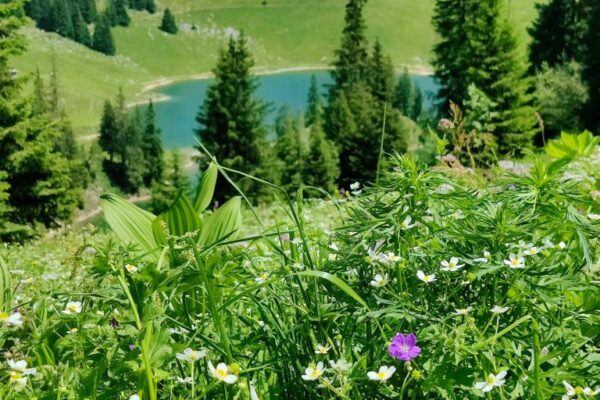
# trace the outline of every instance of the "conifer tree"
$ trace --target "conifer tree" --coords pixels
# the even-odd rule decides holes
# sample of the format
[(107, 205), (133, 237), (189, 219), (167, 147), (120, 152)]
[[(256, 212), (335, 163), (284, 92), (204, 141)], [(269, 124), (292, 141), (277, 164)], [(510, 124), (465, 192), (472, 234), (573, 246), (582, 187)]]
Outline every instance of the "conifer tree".
[(407, 116), (411, 116), (412, 112), (414, 95), (414, 87), (412, 79), (407, 68), (405, 68), (403, 73), (398, 80), (395, 92), (394, 105), (403, 115)]
[(177, 195), (179, 191), (190, 194), (191, 188), (189, 178), (185, 174), (181, 166), (181, 153), (177, 150), (171, 151), (171, 157), (167, 160), (165, 169), (162, 174), (162, 178), (154, 182), (151, 189), (151, 206), (152, 212), (158, 215), (166, 210), (171, 204)]
[(73, 39), (75, 34), (72, 19), (72, 14), (71, 7), (70, 3), (66, 0), (54, 0), (51, 13), (52, 23), (55, 32), (64, 37)]
[(584, 37), (583, 43), (585, 51), (582, 62), (583, 66), (582, 75), (588, 86), (589, 94), (589, 99), (586, 108), (585, 116), (586, 127), (600, 135), (600, 2), (590, 2), (590, 7), (588, 15), (588, 27)]
[(27, 16), (28, 16), (38, 23), (44, 14), (43, 5), (42, 5), (40, 0), (31, 0), (27, 2), (25, 2), (25, 4), (24, 9)]
[(49, 91), (48, 110), (54, 117), (58, 117), (61, 113), (60, 106), (59, 90), (58, 73), (56, 60), (56, 56), (57, 55), (53, 54), (51, 63), (50, 86)]
[(74, 3), (73, 8), (72, 22), (73, 26), (74, 34), (73, 39), (77, 42), (89, 47), (91, 46), (91, 37), (86, 23), (82, 15), (79, 7), (77, 3)]
[(38, 4), (36, 8), (39, 10), (39, 16), (35, 19), (37, 23), (37, 27), (45, 31), (53, 31), (54, 29), (52, 17), (52, 9), (53, 9), (51, 0), (33, 0)]
[(106, 100), (104, 105), (100, 128), (99, 143), (102, 149), (108, 153), (111, 163), (114, 159), (114, 156), (118, 151), (117, 145), (118, 143), (119, 127), (113, 107), (110, 100)]
[(323, 112), (323, 108), (322, 101), (316, 76), (312, 74), (311, 79), (308, 96), (307, 106), (307, 110), (305, 116), (306, 125), (310, 126), (315, 123), (316, 120), (321, 117)]
[(126, 0), (109, 0), (110, 17), (112, 18), (111, 22), (111, 26), (121, 26), (125, 27), (129, 26), (131, 21), (127, 11)]
[(82, 16), (85, 22), (89, 24), (93, 23), (96, 19), (98, 15), (96, 3), (96, 0), (80, 0), (78, 3)]
[(391, 58), (383, 53), (383, 49), (379, 40), (376, 40), (373, 49), (372, 55), (369, 61), (369, 83), (372, 93), (379, 102), (384, 103), (391, 103), (394, 95), (394, 72)]
[(338, 153), (335, 145), (326, 138), (320, 117), (311, 126), (310, 130), (309, 147), (303, 166), (303, 180), (306, 185), (311, 186), (319, 187), (332, 194), (336, 189), (336, 183), (340, 173), (338, 162)]
[(276, 128), (277, 140), (275, 144), (275, 152), (277, 156), (281, 161), (281, 175), (280, 180), (283, 187), (290, 191), (298, 190), (302, 183), (303, 163), (305, 151), (300, 136), (304, 126), (301, 118), (294, 116), (289, 105), (287, 104), (280, 108), (276, 121)]
[(164, 167), (163, 164), (163, 152), (161, 134), (160, 128), (156, 124), (156, 115), (154, 109), (153, 102), (149, 101), (145, 116), (145, 124), (144, 128), (142, 146), (144, 162), (145, 162), (144, 185), (150, 187), (153, 181), (156, 181), (161, 179)]
[(34, 81), (34, 87), (32, 103), (32, 111), (33, 115), (39, 116), (45, 114), (48, 108), (46, 103), (46, 99), (44, 83), (41, 77), (39, 69), (36, 69)]
[(346, 6), (345, 15), (345, 25), (340, 48), (335, 53), (335, 59), (333, 63), (334, 68), (332, 75), (334, 82), (330, 90), (330, 98), (335, 97), (335, 93), (347, 86), (366, 81), (368, 75), (369, 63), (368, 45), (365, 33), (365, 24), (363, 14), (363, 8), (368, 0), (349, 0)]
[(165, 32), (172, 34), (176, 34), (178, 32), (178, 28), (173, 14), (172, 13), (169, 8), (166, 8), (163, 14), (162, 20), (159, 29), (160, 29)]
[(418, 121), (421, 116), (423, 112), (424, 104), (424, 100), (422, 92), (418, 85), (414, 85), (412, 106), (411, 111), (409, 116), (413, 121)]
[[(207, 91), (207, 96), (197, 117), (197, 121), (200, 125), (197, 134), (201, 142), (217, 159), (222, 165), (251, 174), (257, 170), (261, 163), (261, 142), (265, 135), (265, 130), (263, 126), (265, 107), (255, 96), (257, 84), (250, 74), (250, 70), (254, 63), (247, 46), (246, 40), (243, 34), (237, 38), (231, 37), (226, 48), (221, 49), (216, 67), (213, 71), (215, 76), (214, 81)], [(217, 184), (216, 194), (219, 199), (234, 192), (228, 183), (220, 181)], [(201, 170), (205, 169), (206, 163), (200, 163)], [(251, 186), (246, 188), (251, 191)]]
[(146, 7), (145, 5), (146, 11), (148, 11), (150, 14), (154, 14), (156, 11), (156, 7), (155, 0), (146, 0)]
[(142, 146), (143, 134), (143, 126), (141, 114), (138, 107), (134, 112), (125, 116), (123, 135), (120, 142), (122, 147), (121, 156), (121, 169), (126, 180), (122, 184), (121, 188), (129, 193), (138, 193), (144, 182), (144, 175), (146, 166), (144, 158), (144, 154)]
[(92, 38), (92, 48), (97, 51), (103, 53), (107, 55), (114, 55), (116, 52), (114, 41), (111, 31), (110, 24), (107, 16), (103, 13), (96, 22)]

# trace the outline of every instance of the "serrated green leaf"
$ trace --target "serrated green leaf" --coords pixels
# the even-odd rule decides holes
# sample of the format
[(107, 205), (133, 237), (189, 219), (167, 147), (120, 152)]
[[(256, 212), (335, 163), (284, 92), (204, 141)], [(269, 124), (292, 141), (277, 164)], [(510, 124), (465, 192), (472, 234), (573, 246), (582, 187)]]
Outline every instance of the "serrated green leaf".
[(105, 216), (107, 222), (116, 235), (124, 242), (137, 244), (140, 248), (148, 253), (153, 257), (158, 258), (158, 247), (153, 235), (152, 225), (152, 221), (156, 218), (154, 214), (148, 212), (113, 194), (106, 194), (101, 196), (101, 200), (100, 204)]
[(198, 214), (203, 211), (207, 208), (211, 201), (213, 197), (218, 175), (218, 169), (215, 163), (210, 163), (209, 167), (203, 172), (199, 181), (194, 202), (194, 208)]
[(242, 224), (241, 203), (241, 197), (238, 196), (230, 199), (226, 203), (205, 219), (199, 242), (202, 246), (207, 247), (233, 235), (238, 231)]

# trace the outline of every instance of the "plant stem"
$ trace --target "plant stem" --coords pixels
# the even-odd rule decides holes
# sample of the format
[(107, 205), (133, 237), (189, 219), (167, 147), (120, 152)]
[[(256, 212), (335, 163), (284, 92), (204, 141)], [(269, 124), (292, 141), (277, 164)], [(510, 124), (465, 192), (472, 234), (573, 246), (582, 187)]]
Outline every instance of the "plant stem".
[(532, 322), (533, 334), (533, 340), (534, 344), (533, 348), (534, 356), (534, 385), (536, 400), (542, 400), (541, 393), (540, 368), (540, 354), (539, 331), (539, 326), (537, 320), (534, 319)]

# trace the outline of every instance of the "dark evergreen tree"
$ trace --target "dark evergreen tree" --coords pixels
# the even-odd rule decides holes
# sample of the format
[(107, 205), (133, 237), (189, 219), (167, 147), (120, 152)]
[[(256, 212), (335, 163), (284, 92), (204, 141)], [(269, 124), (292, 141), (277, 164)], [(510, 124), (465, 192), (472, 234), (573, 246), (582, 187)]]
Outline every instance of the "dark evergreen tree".
[(411, 111), (409, 116), (413, 121), (418, 121), (423, 113), (424, 104), (424, 100), (422, 92), (418, 85), (414, 85), (412, 104)]
[(83, 18), (86, 23), (89, 24), (93, 23), (96, 19), (98, 15), (96, 3), (96, 0), (79, 0), (78, 4)]
[(54, 0), (51, 13), (51, 17), (53, 21), (52, 24), (54, 28), (53, 30), (60, 35), (67, 38), (73, 39), (75, 35), (72, 18), (72, 14), (71, 7), (70, 3), (66, 0)]
[(119, 124), (114, 110), (110, 100), (106, 100), (104, 105), (100, 128), (99, 143), (102, 149), (108, 153), (111, 163), (114, 159), (114, 155), (120, 150), (117, 148), (119, 132)]
[(159, 29), (160, 29), (165, 32), (172, 34), (177, 34), (178, 30), (177, 24), (173, 15), (169, 8), (166, 8), (163, 14), (162, 20)]
[(369, 85), (371, 88), (372, 93), (379, 102), (391, 104), (394, 96), (394, 71), (391, 58), (383, 53), (383, 49), (379, 40), (376, 40), (370, 60), (369, 65)]
[(121, 26), (125, 27), (129, 26), (131, 21), (127, 11), (126, 0), (110, 0), (109, 6), (110, 12), (109, 14), (111, 18), (111, 26)]
[(110, 24), (107, 16), (104, 14), (100, 16), (95, 24), (92, 40), (92, 48), (97, 51), (103, 53), (107, 55), (114, 55), (116, 52), (114, 41), (111, 31)]
[(363, 15), (363, 8), (368, 0), (349, 0), (346, 6), (345, 17), (345, 25), (340, 48), (335, 52), (335, 59), (333, 63), (334, 68), (332, 75), (334, 82), (330, 90), (330, 98), (334, 99), (336, 92), (347, 86), (366, 81), (368, 77), (369, 63), (368, 45), (364, 30), (366, 30)]
[(307, 126), (310, 126), (315, 123), (316, 120), (321, 117), (323, 112), (323, 108), (322, 101), (316, 76), (313, 74), (311, 77), (311, 81), (309, 89), (307, 105), (307, 110), (305, 116), (305, 121)]
[(305, 150), (302, 142), (300, 136), (304, 127), (303, 119), (294, 115), (290, 106), (287, 104), (280, 108), (276, 121), (276, 129), (277, 139), (275, 145), (275, 153), (279, 160), (281, 160), (280, 181), (281, 186), (290, 191), (294, 191), (301, 187), (302, 183), (303, 166)]
[(157, 181), (161, 179), (164, 167), (163, 162), (163, 151), (161, 133), (160, 129), (156, 123), (156, 116), (152, 101), (150, 101), (146, 110), (145, 117), (145, 123), (142, 144), (143, 156), (145, 164), (144, 181), (144, 186), (151, 187), (153, 181)]
[(414, 87), (412, 79), (407, 68), (405, 68), (403, 73), (400, 77), (396, 86), (394, 102), (394, 107), (398, 109), (403, 115), (407, 116), (411, 116), (414, 103)]
[(32, 111), (33, 115), (37, 116), (44, 115), (48, 109), (46, 101), (47, 101), (45, 91), (44, 83), (41, 77), (39, 69), (36, 69), (36, 72), (34, 80), (34, 87), (32, 103)]
[(53, 31), (54, 29), (51, 10), (53, 9), (51, 0), (33, 0), (38, 4), (37, 8), (39, 9), (39, 17), (35, 18), (37, 23), (37, 27), (45, 31)]
[[(215, 76), (213, 83), (208, 89), (206, 98), (196, 119), (200, 125), (197, 135), (202, 143), (217, 159), (223, 165), (250, 174), (254, 173), (261, 164), (260, 146), (265, 134), (263, 123), (265, 108), (262, 102), (255, 97), (257, 84), (250, 74), (250, 70), (254, 63), (247, 46), (246, 40), (243, 34), (237, 38), (231, 37), (226, 48), (221, 50), (218, 58), (217, 65), (213, 71)], [(228, 194), (233, 193), (232, 188), (227, 183), (220, 181), (217, 183), (216, 196), (221, 199)], [(205, 169), (206, 163), (201, 163), (201, 170)]]
[(123, 132), (124, 136), (121, 140), (122, 144), (121, 159), (121, 170), (126, 181), (120, 183), (122, 189), (129, 193), (138, 193), (144, 182), (144, 177), (146, 166), (144, 158), (144, 154), (142, 145), (143, 135), (143, 124), (141, 114), (138, 107), (134, 112), (125, 116), (124, 127)]
[(89, 32), (88, 27), (81, 13), (79, 6), (78, 6), (76, 2), (73, 6), (72, 24), (73, 24), (74, 35), (73, 39), (77, 42), (89, 47), (91, 46), (91, 37)]
[(156, 11), (156, 7), (155, 0), (146, 0), (146, 12), (147, 10), (150, 14), (154, 14)]
[(338, 157), (336, 146), (326, 138), (320, 117), (311, 126), (310, 130), (309, 147), (303, 166), (303, 180), (306, 185), (318, 187), (332, 194), (336, 189), (336, 183), (340, 173)]
[(588, 129), (600, 134), (600, 2), (596, 1), (591, 3), (588, 15), (588, 28), (585, 34), (583, 42), (585, 51), (582, 60), (583, 68), (582, 75), (588, 86), (589, 94), (589, 98), (584, 117)]
[(39, 20), (40, 21), (44, 14), (43, 5), (40, 0), (31, 0), (25, 3), (25, 14), (31, 18), (39, 24)]
[(151, 190), (152, 195), (150, 206), (152, 213), (159, 214), (166, 210), (171, 204), (180, 191), (187, 193), (191, 193), (190, 179), (185, 174), (181, 166), (181, 156), (178, 150), (174, 150), (171, 154), (170, 160), (166, 164), (166, 168), (164, 169), (162, 179), (154, 181)]

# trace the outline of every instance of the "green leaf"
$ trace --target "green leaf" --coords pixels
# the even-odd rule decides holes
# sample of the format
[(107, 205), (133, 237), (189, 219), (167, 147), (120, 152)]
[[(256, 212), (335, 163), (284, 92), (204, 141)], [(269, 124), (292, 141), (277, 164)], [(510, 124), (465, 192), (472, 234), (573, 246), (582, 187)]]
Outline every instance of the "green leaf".
[(7, 312), (11, 308), (12, 296), (12, 286), (10, 273), (7, 264), (0, 254), (0, 312)]
[(153, 235), (152, 222), (155, 218), (153, 214), (144, 210), (117, 196), (112, 194), (106, 194), (101, 196), (101, 200), (100, 204), (105, 216), (107, 222), (116, 235), (124, 242), (136, 244), (154, 257), (158, 257), (158, 247)]
[(200, 179), (196, 193), (194, 204), (194, 209), (199, 213), (205, 210), (208, 206), (213, 196), (217, 180), (218, 174), (218, 169), (215, 163), (210, 163), (209, 167), (205, 170)]
[(546, 147), (546, 152), (549, 156), (560, 159), (567, 157), (572, 158), (588, 156), (592, 154), (598, 144), (600, 144), (600, 137), (595, 137), (588, 131), (584, 131), (583, 133), (576, 135), (563, 132), (562, 131), (560, 139), (551, 140)]
[(347, 284), (341, 279), (333, 275), (326, 272), (313, 270), (304, 271), (293, 274), (293, 275), (304, 276), (311, 276), (320, 278), (326, 280), (335, 285), (349, 296), (351, 297), (364, 307), (368, 309), (367, 303)]
[(194, 209), (189, 199), (180, 191), (176, 198), (168, 209), (152, 221), (152, 229), (155, 241), (161, 246), (166, 242), (161, 224), (162, 220), (166, 223), (167, 231), (174, 236), (182, 236), (189, 232), (192, 232), (201, 228), (202, 224), (200, 218)]
[(242, 226), (241, 201), (241, 197), (234, 197), (229, 200), (212, 214), (206, 218), (200, 237), (200, 244), (205, 247), (207, 247), (233, 235)]

